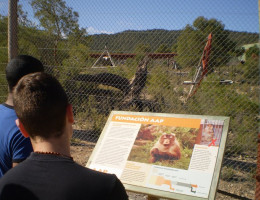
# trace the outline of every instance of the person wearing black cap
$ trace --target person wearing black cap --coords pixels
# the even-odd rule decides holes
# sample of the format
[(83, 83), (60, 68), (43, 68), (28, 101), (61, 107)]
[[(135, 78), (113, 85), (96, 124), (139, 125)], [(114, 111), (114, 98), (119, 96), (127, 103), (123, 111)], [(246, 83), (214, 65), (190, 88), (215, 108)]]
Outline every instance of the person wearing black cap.
[(6, 78), (8, 85), (8, 94), (6, 102), (0, 105), (0, 178), (10, 169), (15, 166), (20, 162), (24, 160), (29, 156), (32, 151), (32, 146), (29, 138), (25, 138), (21, 133), (18, 127), (16, 126), (15, 121), (17, 117), (13, 107), (13, 91), (14, 87), (21, 78), (25, 75), (36, 72), (43, 72), (44, 70), (43, 64), (37, 59), (31, 56), (25, 55), (19, 55), (11, 60), (8, 64), (6, 68)]
[(56, 78), (46, 73), (39, 72), (23, 76), (16, 86), (13, 93), (14, 107), (18, 117), (16, 122), (24, 136), (30, 136), (34, 151), (27, 159), (17, 166), (8, 171), (0, 180), (0, 200), (15, 200), (19, 199), (34, 200), (128, 200), (128, 196), (122, 183), (115, 175), (99, 172), (82, 166), (73, 161), (70, 152), (70, 142), (73, 131), (72, 126), (74, 122), (72, 107), (63, 88)]

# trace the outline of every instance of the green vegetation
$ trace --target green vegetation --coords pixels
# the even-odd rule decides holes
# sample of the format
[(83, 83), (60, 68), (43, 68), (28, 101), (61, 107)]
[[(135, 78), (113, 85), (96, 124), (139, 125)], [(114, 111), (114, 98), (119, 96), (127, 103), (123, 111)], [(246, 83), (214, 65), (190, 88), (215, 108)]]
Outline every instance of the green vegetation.
[(168, 47), (169, 46), (165, 44), (161, 44), (155, 52), (158, 53), (170, 53), (171, 51), (172, 50)]
[(222, 170), (221, 177), (222, 179), (227, 181), (228, 180), (232, 180), (234, 177), (236, 173), (235, 174), (235, 169), (234, 169), (231, 167), (224, 167)]
[[(141, 31), (129, 30), (118, 33), (107, 35), (109, 34), (101, 34), (89, 36), (91, 37), (90, 50), (95, 51), (101, 52), (104, 48), (106, 44), (111, 52), (120, 53), (132, 53), (137, 45), (142, 43), (150, 45), (151, 49), (151, 52), (156, 52), (160, 45), (164, 44), (171, 48), (171, 52), (177, 52), (177, 42), (179, 37), (183, 30), (170, 30), (155, 29), (151, 30), (147, 30)], [(258, 42), (259, 34), (257, 33), (240, 32), (225, 30), (225, 35), (227, 35), (227, 40), (230, 40), (236, 43), (237, 47), (246, 44), (254, 43)], [(203, 46), (206, 43), (207, 35), (203, 39)]]
[(86, 29), (79, 29), (78, 18), (79, 16), (77, 12), (73, 12), (71, 8), (66, 6), (66, 2), (62, 0), (32, 0), (31, 3), (33, 9), (35, 17), (39, 19), (41, 25), (44, 29), (46, 33), (54, 39), (53, 44), (55, 65), (60, 64), (58, 61), (57, 49), (60, 41), (64, 38), (68, 38), (68, 42), (72, 37), (74, 41), (86, 34)]
[(181, 32), (181, 30), (172, 31), (159, 29), (152, 29), (154, 30), (141, 31), (129, 30), (118, 33), (111, 35), (104, 34), (96, 35), (91, 36), (92, 42), (91, 40), (90, 48), (94, 50), (95, 51), (104, 49), (104, 48), (106, 44), (110, 51), (121, 53), (132, 53), (135, 49), (138, 44), (145, 44), (150, 45), (151, 49), (151, 52), (153, 52), (157, 49), (158, 49), (161, 44), (167, 44), (171, 47), (174, 43), (176, 43), (178, 37)]
[(235, 50), (235, 42), (234, 42), (228, 38), (228, 33), (224, 29), (224, 24), (223, 24), (215, 19), (207, 19), (203, 17), (199, 17), (194, 21), (192, 26), (188, 25), (186, 27), (183, 31), (178, 38), (177, 45), (177, 50), (178, 54), (177, 61), (180, 65), (184, 67), (191, 66), (196, 66), (201, 58), (203, 48), (205, 45), (209, 34), (212, 33), (212, 38), (211, 56), (209, 66), (209, 71), (212, 72), (214, 66), (217, 66), (225, 64), (230, 60), (227, 55)]

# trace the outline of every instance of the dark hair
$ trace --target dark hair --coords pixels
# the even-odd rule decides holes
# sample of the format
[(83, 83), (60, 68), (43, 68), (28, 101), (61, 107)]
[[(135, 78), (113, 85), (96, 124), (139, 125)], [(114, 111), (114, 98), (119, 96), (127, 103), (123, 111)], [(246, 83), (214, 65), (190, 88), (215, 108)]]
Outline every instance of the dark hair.
[(9, 90), (11, 93), (14, 87), (23, 76), (31, 73), (38, 72), (43, 72), (44, 70), (43, 64), (37, 59), (31, 56), (27, 55), (20, 55), (10, 60), (6, 68), (6, 78), (8, 83), (9, 89)]
[(56, 78), (52, 76), (42, 72), (37, 73), (29, 74), (20, 79), (20, 80), (14, 89), (13, 95), (14, 103), (14, 108), (20, 121), (21, 121), (25, 129), (32, 138), (39, 136), (43, 138), (58, 137), (62, 134), (65, 126), (66, 116), (66, 112), (68, 104), (68, 99), (66, 94), (63, 88)]

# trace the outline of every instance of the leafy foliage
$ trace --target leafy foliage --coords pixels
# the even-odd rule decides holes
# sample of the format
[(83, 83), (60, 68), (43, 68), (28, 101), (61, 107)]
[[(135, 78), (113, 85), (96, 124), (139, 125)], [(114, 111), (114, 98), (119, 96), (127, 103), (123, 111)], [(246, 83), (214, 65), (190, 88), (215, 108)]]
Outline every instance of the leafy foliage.
[[(171, 48), (171, 52), (177, 52), (177, 42), (181, 33), (182, 35), (184, 30), (172, 30), (152, 29), (154, 30), (137, 31), (133, 30), (129, 30), (113, 34), (100, 34), (87, 36), (91, 38), (90, 49), (92, 51), (99, 51), (97, 52), (103, 51), (106, 44), (109, 49), (109, 51), (117, 53), (130, 53), (134, 51), (137, 45), (142, 43), (145, 44), (149, 44), (151, 48), (151, 52), (154, 52), (158, 49), (160, 45), (164, 44)], [(228, 40), (231, 40), (239, 46), (246, 44), (258, 42), (259, 34), (256, 33), (240, 32), (225, 30), (224, 34), (227, 36)], [(203, 39), (203, 46), (205, 45), (207, 37), (207, 33)], [(201, 55), (202, 49), (200, 49), (200, 57)]]
[(157, 50), (154, 52), (159, 53), (170, 53), (171, 51), (171, 49), (165, 44), (161, 44)]
[(177, 39), (181, 31), (177, 30), (175, 31), (171, 31), (158, 29), (154, 29), (152, 30), (141, 31), (129, 30), (110, 35), (106, 34), (103, 34), (90, 36), (92, 41), (90, 45), (90, 49), (93, 50), (92, 49), (96, 51), (102, 51), (104, 48), (106, 44), (110, 51), (121, 53), (129, 53), (134, 51), (138, 44), (146, 44), (150, 46), (150, 52), (154, 52), (157, 48), (158, 49), (161, 44), (166, 44), (170, 46), (177, 42)]
[[(62, 0), (32, 0), (31, 4), (34, 10), (35, 17), (37, 17), (38, 18), (40, 22), (42, 27), (51, 34), (56, 35), (60, 40), (60, 38), (74, 34), (80, 30), (78, 23), (78, 18), (79, 16), (77, 12), (73, 11), (70, 7), (66, 6), (66, 2)], [(83, 33), (85, 32), (84, 28), (83, 30), (82, 28)]]
[(257, 45), (253, 45), (255, 46), (249, 48), (246, 52), (246, 59), (254, 58), (255, 59), (259, 58), (259, 51), (260, 53), (259, 48)]
[(86, 35), (86, 30), (82, 28), (79, 28), (78, 19), (79, 16), (77, 12), (73, 11), (70, 7), (66, 6), (66, 2), (62, 0), (31, 0), (31, 4), (34, 11), (34, 15), (39, 19), (41, 25), (50, 36), (54, 37), (54, 58), (55, 64), (60, 63), (57, 57), (57, 49), (59, 41), (62, 39), (74, 36), (74, 40), (76, 40), (82, 36)]
[(207, 40), (207, 37), (211, 32), (213, 35), (211, 53), (209, 66), (210, 70), (208, 71), (212, 71), (213, 66), (217, 66), (225, 64), (229, 61), (228, 55), (235, 50), (236, 43), (228, 38), (228, 32), (224, 30), (224, 24), (223, 24), (215, 19), (207, 19), (203, 17), (198, 17), (193, 23), (193, 25), (187, 25), (186, 27), (178, 38), (177, 46), (177, 50), (178, 54), (177, 61), (181, 66), (186, 67), (197, 66), (203, 51), (205, 45)]

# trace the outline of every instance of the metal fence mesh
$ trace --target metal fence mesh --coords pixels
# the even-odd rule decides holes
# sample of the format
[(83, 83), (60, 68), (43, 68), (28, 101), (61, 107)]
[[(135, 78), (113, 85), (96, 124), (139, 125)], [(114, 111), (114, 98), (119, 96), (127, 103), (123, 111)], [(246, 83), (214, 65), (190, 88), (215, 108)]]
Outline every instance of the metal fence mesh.
[[(230, 115), (231, 119), (219, 189), (242, 197), (254, 199), (257, 150), (257, 134), (259, 130), (259, 33), (253, 27), (259, 27), (257, 1), (249, 1), (255, 6), (254, 10), (249, 9), (247, 0), (243, 2), (231, 1), (203, 1), (203, 5), (197, 6), (202, 1), (150, 1), (146, 0), (136, 1), (111, 1), (107, 2), (100, 0), (92, 1), (32, 0), (19, 2), (19, 28), (18, 32), (19, 54), (27, 54), (37, 57), (44, 63), (46, 71), (56, 76), (64, 86), (73, 105), (75, 117), (74, 133), (72, 145), (92, 150), (94, 144), (97, 140), (111, 110), (129, 110), (133, 111), (226, 116)], [(4, 103), (7, 92), (4, 70), (8, 60), (7, 37), (7, 20), (8, 0), (0, 0), (0, 100)], [(206, 64), (207, 70), (203, 69), (201, 59), (210, 33), (212, 33), (212, 41), (209, 58)], [(196, 80), (196, 69), (202, 68)], [(227, 29), (223, 21), (229, 22)], [(246, 23), (247, 29), (242, 28)]]

